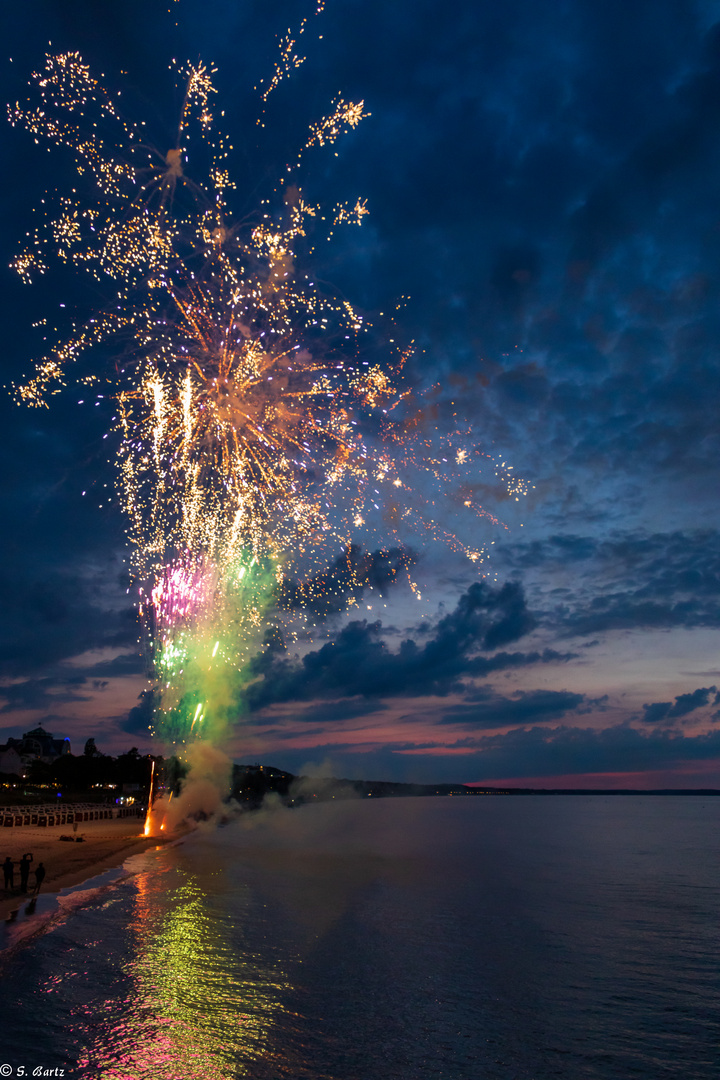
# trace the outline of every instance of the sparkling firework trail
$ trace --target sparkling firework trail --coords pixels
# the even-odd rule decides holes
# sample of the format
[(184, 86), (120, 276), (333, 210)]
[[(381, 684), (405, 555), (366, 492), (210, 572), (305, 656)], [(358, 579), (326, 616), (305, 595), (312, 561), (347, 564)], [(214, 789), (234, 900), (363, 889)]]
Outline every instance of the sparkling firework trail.
[(153, 759), (151, 763), (151, 772), (148, 799), (148, 804), (143, 831), (145, 836), (151, 835), (151, 821), (153, 797), (153, 792), (155, 773), (155, 760)]
[[(77, 52), (47, 57), (45, 69), (31, 77), (41, 103), (9, 108), (10, 121), (74, 155), (80, 190), (63, 197), (12, 264), (28, 283), (45, 273), (54, 259), (112, 286), (112, 303), (69, 333), (36, 362), (34, 376), (17, 390), (20, 401), (37, 407), (66, 385), (73, 364), (84, 391), (98, 386), (117, 403), (118, 475), (156, 690), (156, 727), (174, 745), (215, 734), (238, 713), (251, 659), (261, 646), (269, 612), (289, 578), (320, 582), (329, 557), (350, 546), (358, 528), (376, 532), (403, 548), (403, 534), (418, 530), (481, 563), (485, 550), (438, 525), (434, 500), (453, 498), (475, 520), (486, 515), (472, 495), (479, 454), (469, 429), (429, 437), (402, 372), (411, 350), (382, 366), (362, 359), (368, 326), (349, 302), (322, 295), (297, 266), (307, 250), (310, 231), (364, 221), (366, 202), (340, 203), (328, 211), (306, 203), (297, 182), (281, 181), (282, 205), (263, 200), (255, 221), (237, 220), (231, 210), (230, 140), (217, 131), (213, 67), (201, 63), (180, 69), (185, 92), (174, 145), (163, 151), (149, 145), (143, 124), (131, 124), (121, 115), (117, 97), (100, 85)], [(329, 115), (312, 124), (297, 164), (314, 148), (332, 143), (367, 116), (363, 104), (337, 98)], [(275, 72), (262, 94), (263, 102), (301, 61), (288, 31)], [(103, 343), (111, 343), (118, 360), (112, 376), (82, 369), (81, 360)], [(506, 472), (508, 488), (521, 495), (525, 486)], [(202, 174), (188, 171), (194, 161), (206, 162)], [(425, 478), (418, 486), (408, 479), (413, 470)]]

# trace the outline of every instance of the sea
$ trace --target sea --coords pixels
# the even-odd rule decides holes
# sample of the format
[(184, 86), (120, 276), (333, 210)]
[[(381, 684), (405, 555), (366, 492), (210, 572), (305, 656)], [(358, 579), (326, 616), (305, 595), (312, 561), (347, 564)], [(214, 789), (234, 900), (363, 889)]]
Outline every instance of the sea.
[(5, 925), (0, 958), (0, 1076), (58, 1076), (102, 1080), (496, 1080), (711, 1080), (720, 1073), (720, 799), (707, 796), (527, 796), (362, 799), (248, 812), (220, 827), (203, 826), (178, 843), (153, 849), (59, 897), (42, 895), (34, 910)]

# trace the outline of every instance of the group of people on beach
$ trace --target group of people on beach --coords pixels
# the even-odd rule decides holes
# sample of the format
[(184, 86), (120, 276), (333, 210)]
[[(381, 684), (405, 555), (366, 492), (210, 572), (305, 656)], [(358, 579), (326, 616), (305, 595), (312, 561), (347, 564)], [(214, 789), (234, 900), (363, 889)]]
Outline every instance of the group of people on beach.
[[(32, 854), (26, 852), (16, 864), (9, 855), (2, 864), (4, 873), (4, 887), (6, 892), (14, 890), (14, 876), (15, 866), (19, 867), (20, 877), (20, 891), (27, 894), (30, 869), (30, 865), (33, 860)], [(45, 876), (45, 868), (41, 861), (34, 870), (36, 882), (34, 892), (38, 893)]]

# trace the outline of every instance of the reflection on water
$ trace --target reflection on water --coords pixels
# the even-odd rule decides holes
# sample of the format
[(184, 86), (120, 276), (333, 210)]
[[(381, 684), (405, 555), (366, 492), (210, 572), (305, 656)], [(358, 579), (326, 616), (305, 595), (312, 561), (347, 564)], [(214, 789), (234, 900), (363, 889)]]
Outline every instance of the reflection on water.
[(203, 1080), (226, 1080), (230, 1076), (251, 1075), (252, 1062), (266, 1049), (268, 1032), (288, 985), (279, 966), (246, 947), (241, 939), (250, 898), (241, 890), (233, 896), (233, 919), (223, 919), (212, 901), (217, 900), (217, 890), (206, 892), (197, 875), (187, 871), (181, 884), (167, 891), (167, 875), (147, 870), (132, 878), (135, 895), (131, 918), (130, 956), (122, 965), (129, 984), (123, 995), (92, 1006), (101, 1009), (104, 1023), (77, 1064), (90, 1075), (105, 1080), (199, 1078)]

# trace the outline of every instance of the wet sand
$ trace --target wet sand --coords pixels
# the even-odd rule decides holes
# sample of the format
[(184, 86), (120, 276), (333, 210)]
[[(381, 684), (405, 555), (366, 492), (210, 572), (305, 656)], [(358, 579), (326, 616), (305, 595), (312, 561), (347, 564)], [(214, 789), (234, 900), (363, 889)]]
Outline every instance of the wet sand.
[(34, 869), (42, 861), (47, 872), (40, 892), (53, 892), (76, 885), (104, 871), (121, 865), (128, 856), (166, 843), (177, 838), (179, 833), (166, 837), (145, 837), (143, 833), (144, 821), (140, 817), (81, 823), (76, 835), (84, 837), (84, 842), (60, 841), (60, 835), (72, 835), (72, 827), (43, 828), (28, 826), (0, 829), (0, 863), (10, 856), (17, 865), (24, 853), (33, 854), (27, 894), (21, 893), (19, 870), (16, 864), (14, 878), (14, 890), (8, 892), (0, 887), (0, 920), (6, 919), (27, 900), (34, 890), (35, 880)]

